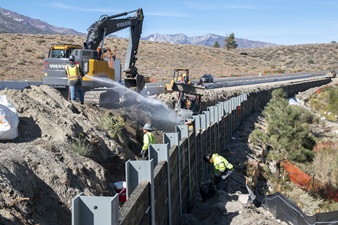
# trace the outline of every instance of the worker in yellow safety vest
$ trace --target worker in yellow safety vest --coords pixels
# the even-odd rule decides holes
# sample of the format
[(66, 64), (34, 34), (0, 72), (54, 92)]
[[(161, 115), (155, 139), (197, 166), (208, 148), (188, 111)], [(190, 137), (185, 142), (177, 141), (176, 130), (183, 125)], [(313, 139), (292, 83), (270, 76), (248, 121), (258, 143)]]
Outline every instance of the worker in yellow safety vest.
[(205, 162), (212, 164), (213, 164), (215, 173), (214, 180), (218, 190), (224, 189), (226, 185), (226, 180), (229, 179), (234, 170), (234, 168), (232, 164), (228, 162), (225, 158), (220, 155), (216, 153), (211, 154), (209, 153), (207, 154), (205, 154), (203, 158)]
[(142, 148), (141, 153), (142, 160), (147, 160), (148, 158), (148, 148), (150, 144), (155, 144), (155, 138), (153, 132), (152, 134), (153, 129), (151, 125), (152, 124), (146, 123), (143, 128), (143, 144)]
[(76, 93), (78, 93), (80, 102), (82, 105), (84, 102), (84, 95), (82, 87), (82, 78), (84, 74), (79, 65), (75, 63), (75, 57), (72, 55), (70, 55), (69, 60), (69, 65), (68, 63), (65, 67), (65, 72), (67, 76), (69, 89), (70, 95), (70, 100), (72, 101), (76, 101)]

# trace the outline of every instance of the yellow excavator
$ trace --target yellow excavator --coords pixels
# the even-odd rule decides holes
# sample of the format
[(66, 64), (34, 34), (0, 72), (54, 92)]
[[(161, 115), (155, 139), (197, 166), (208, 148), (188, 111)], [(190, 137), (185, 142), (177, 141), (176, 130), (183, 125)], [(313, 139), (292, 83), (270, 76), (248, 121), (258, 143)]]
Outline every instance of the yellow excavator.
[[(65, 67), (69, 62), (69, 55), (75, 56), (75, 63), (79, 64), (85, 75), (83, 79), (83, 86), (85, 93), (85, 102), (90, 98), (100, 106), (102, 97), (108, 97), (112, 94), (107, 94), (108, 90), (113, 90), (114, 82), (103, 82), (104, 79), (120, 83), (124, 82), (124, 86), (134, 91), (139, 92), (145, 87), (145, 77), (139, 73), (135, 65), (137, 60), (137, 53), (142, 30), (144, 16), (143, 11), (140, 7), (139, 9), (110, 16), (104, 15), (102, 16), (88, 28), (87, 38), (83, 46), (71, 44), (60, 44), (52, 45), (49, 51), (48, 57), (44, 59), (44, 76), (43, 83), (54, 87), (64, 92), (68, 93), (67, 80), (65, 72)], [(126, 28), (130, 28), (130, 35), (124, 69), (123, 68), (124, 75), (122, 79), (121, 73), (122, 69), (119, 60), (115, 60), (114, 64), (114, 68), (111, 68), (110, 63), (103, 59), (102, 55), (105, 37), (110, 34)], [(131, 13), (136, 13), (132, 16), (128, 17), (123, 17)]]

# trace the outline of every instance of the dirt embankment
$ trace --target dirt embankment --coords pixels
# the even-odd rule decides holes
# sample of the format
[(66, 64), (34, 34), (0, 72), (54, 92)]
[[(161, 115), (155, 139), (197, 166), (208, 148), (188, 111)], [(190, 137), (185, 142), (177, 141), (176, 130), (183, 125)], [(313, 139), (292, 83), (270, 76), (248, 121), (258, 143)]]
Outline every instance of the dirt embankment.
[[(70, 224), (70, 216), (71, 200), (78, 194), (82, 192), (86, 195), (105, 195), (110, 196), (114, 195), (113, 183), (120, 180), (124, 180), (124, 162), (130, 159), (136, 159), (141, 148), (142, 138), (142, 126), (149, 121), (158, 129), (155, 133), (157, 140), (161, 140), (163, 128), (170, 130), (174, 127), (170, 121), (154, 116), (160, 107), (155, 104), (148, 104), (132, 97), (133, 103), (126, 101), (116, 109), (100, 109), (92, 105), (72, 104), (62, 97), (59, 92), (48, 86), (33, 86), (22, 91), (14, 90), (6, 90), (0, 91), (0, 95), (6, 95), (8, 100), (14, 105), (18, 112), (20, 119), (18, 130), (20, 135), (13, 141), (4, 141), (0, 143), (1, 148), (0, 155), (0, 190), (1, 194), (0, 201), (0, 224)], [(121, 134), (112, 139), (108, 130), (101, 129), (98, 122), (105, 114), (109, 112), (111, 116), (121, 116), (124, 120)], [(74, 151), (74, 142), (89, 147), (92, 153), (91, 159), (81, 156)], [(170, 109), (164, 108), (162, 113)]]

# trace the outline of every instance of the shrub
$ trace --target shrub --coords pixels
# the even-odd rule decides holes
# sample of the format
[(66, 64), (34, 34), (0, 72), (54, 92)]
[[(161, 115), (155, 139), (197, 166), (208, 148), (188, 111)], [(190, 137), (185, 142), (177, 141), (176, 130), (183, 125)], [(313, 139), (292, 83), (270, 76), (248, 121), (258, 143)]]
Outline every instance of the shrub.
[(41, 44), (47, 41), (44, 41), (46, 40), (40, 39), (35, 41), (37, 42), (35, 43)]
[(315, 63), (311, 58), (309, 61), (308, 59), (308, 64), (315, 64)]
[(300, 162), (308, 162), (313, 160), (314, 156), (312, 149), (315, 144), (315, 139), (309, 130), (309, 126), (308, 123), (312, 123), (314, 121), (314, 117), (304, 108), (297, 106), (289, 105), (287, 99), (285, 98), (286, 94), (283, 89), (277, 89), (272, 92), (272, 98), (265, 108), (262, 113), (266, 120), (268, 125), (264, 135), (260, 132), (254, 131), (250, 136), (253, 140), (254, 143), (260, 140), (264, 141), (267, 146), (270, 146), (272, 151), (276, 151), (272, 156), (276, 157), (280, 156), (281, 158), (286, 157), (290, 160)]
[(101, 129), (108, 131), (109, 134), (111, 138), (114, 138), (118, 136), (121, 136), (124, 125), (124, 119), (120, 116), (116, 116), (112, 115), (109, 113), (105, 113), (102, 117), (99, 122), (99, 127), (100, 125)]
[(42, 60), (41, 59), (47, 58), (43, 55), (40, 55), (35, 58)]
[[(310, 99), (310, 105), (311, 109), (323, 116), (327, 119), (332, 121), (336, 121), (335, 115), (338, 115), (338, 88), (336, 87), (329, 87), (318, 90), (316, 94), (312, 95)], [(326, 113), (329, 112), (331, 113)]]
[(79, 137), (78, 138), (74, 138), (74, 139), (70, 141), (69, 146), (69, 147), (80, 155), (86, 157), (91, 157), (93, 153), (92, 148), (90, 144), (87, 144), (86, 140)]

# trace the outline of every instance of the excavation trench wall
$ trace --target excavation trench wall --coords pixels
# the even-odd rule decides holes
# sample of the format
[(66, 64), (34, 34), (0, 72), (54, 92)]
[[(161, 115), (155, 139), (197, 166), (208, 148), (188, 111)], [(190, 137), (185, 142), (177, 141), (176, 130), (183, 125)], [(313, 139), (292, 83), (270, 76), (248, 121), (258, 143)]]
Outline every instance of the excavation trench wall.
[[(164, 133), (163, 138), (163, 144), (156, 144), (149, 147), (150, 160), (140, 161), (126, 161), (127, 200), (119, 211), (119, 218), (114, 220), (109, 217), (110, 223), (104, 224), (138, 225), (145, 224), (178, 225), (182, 224), (182, 217), (184, 213), (189, 213), (192, 201), (193, 193), (199, 190), (199, 184), (209, 176), (205, 163), (202, 163), (202, 156), (206, 153), (223, 151), (226, 143), (230, 140), (233, 133), (240, 125), (243, 119), (258, 109), (262, 109), (271, 98), (272, 91), (277, 88), (283, 88), (289, 97), (293, 96), (302, 91), (329, 83), (331, 79), (319, 79), (303, 82), (295, 82), (271, 89), (258, 91), (244, 94), (231, 98), (226, 101), (217, 103), (215, 106), (210, 106), (202, 114), (194, 116), (191, 120), (192, 125), (177, 125), (175, 133)], [(76, 215), (73, 211), (73, 224), (76, 225), (77, 218), (81, 216), (81, 211), (77, 211)], [(119, 202), (115, 199), (111, 201), (113, 206)], [(100, 214), (97, 212), (93, 211), (93, 217)], [(106, 212), (112, 212), (111, 207)], [(95, 222), (87, 224), (97, 224)]]

